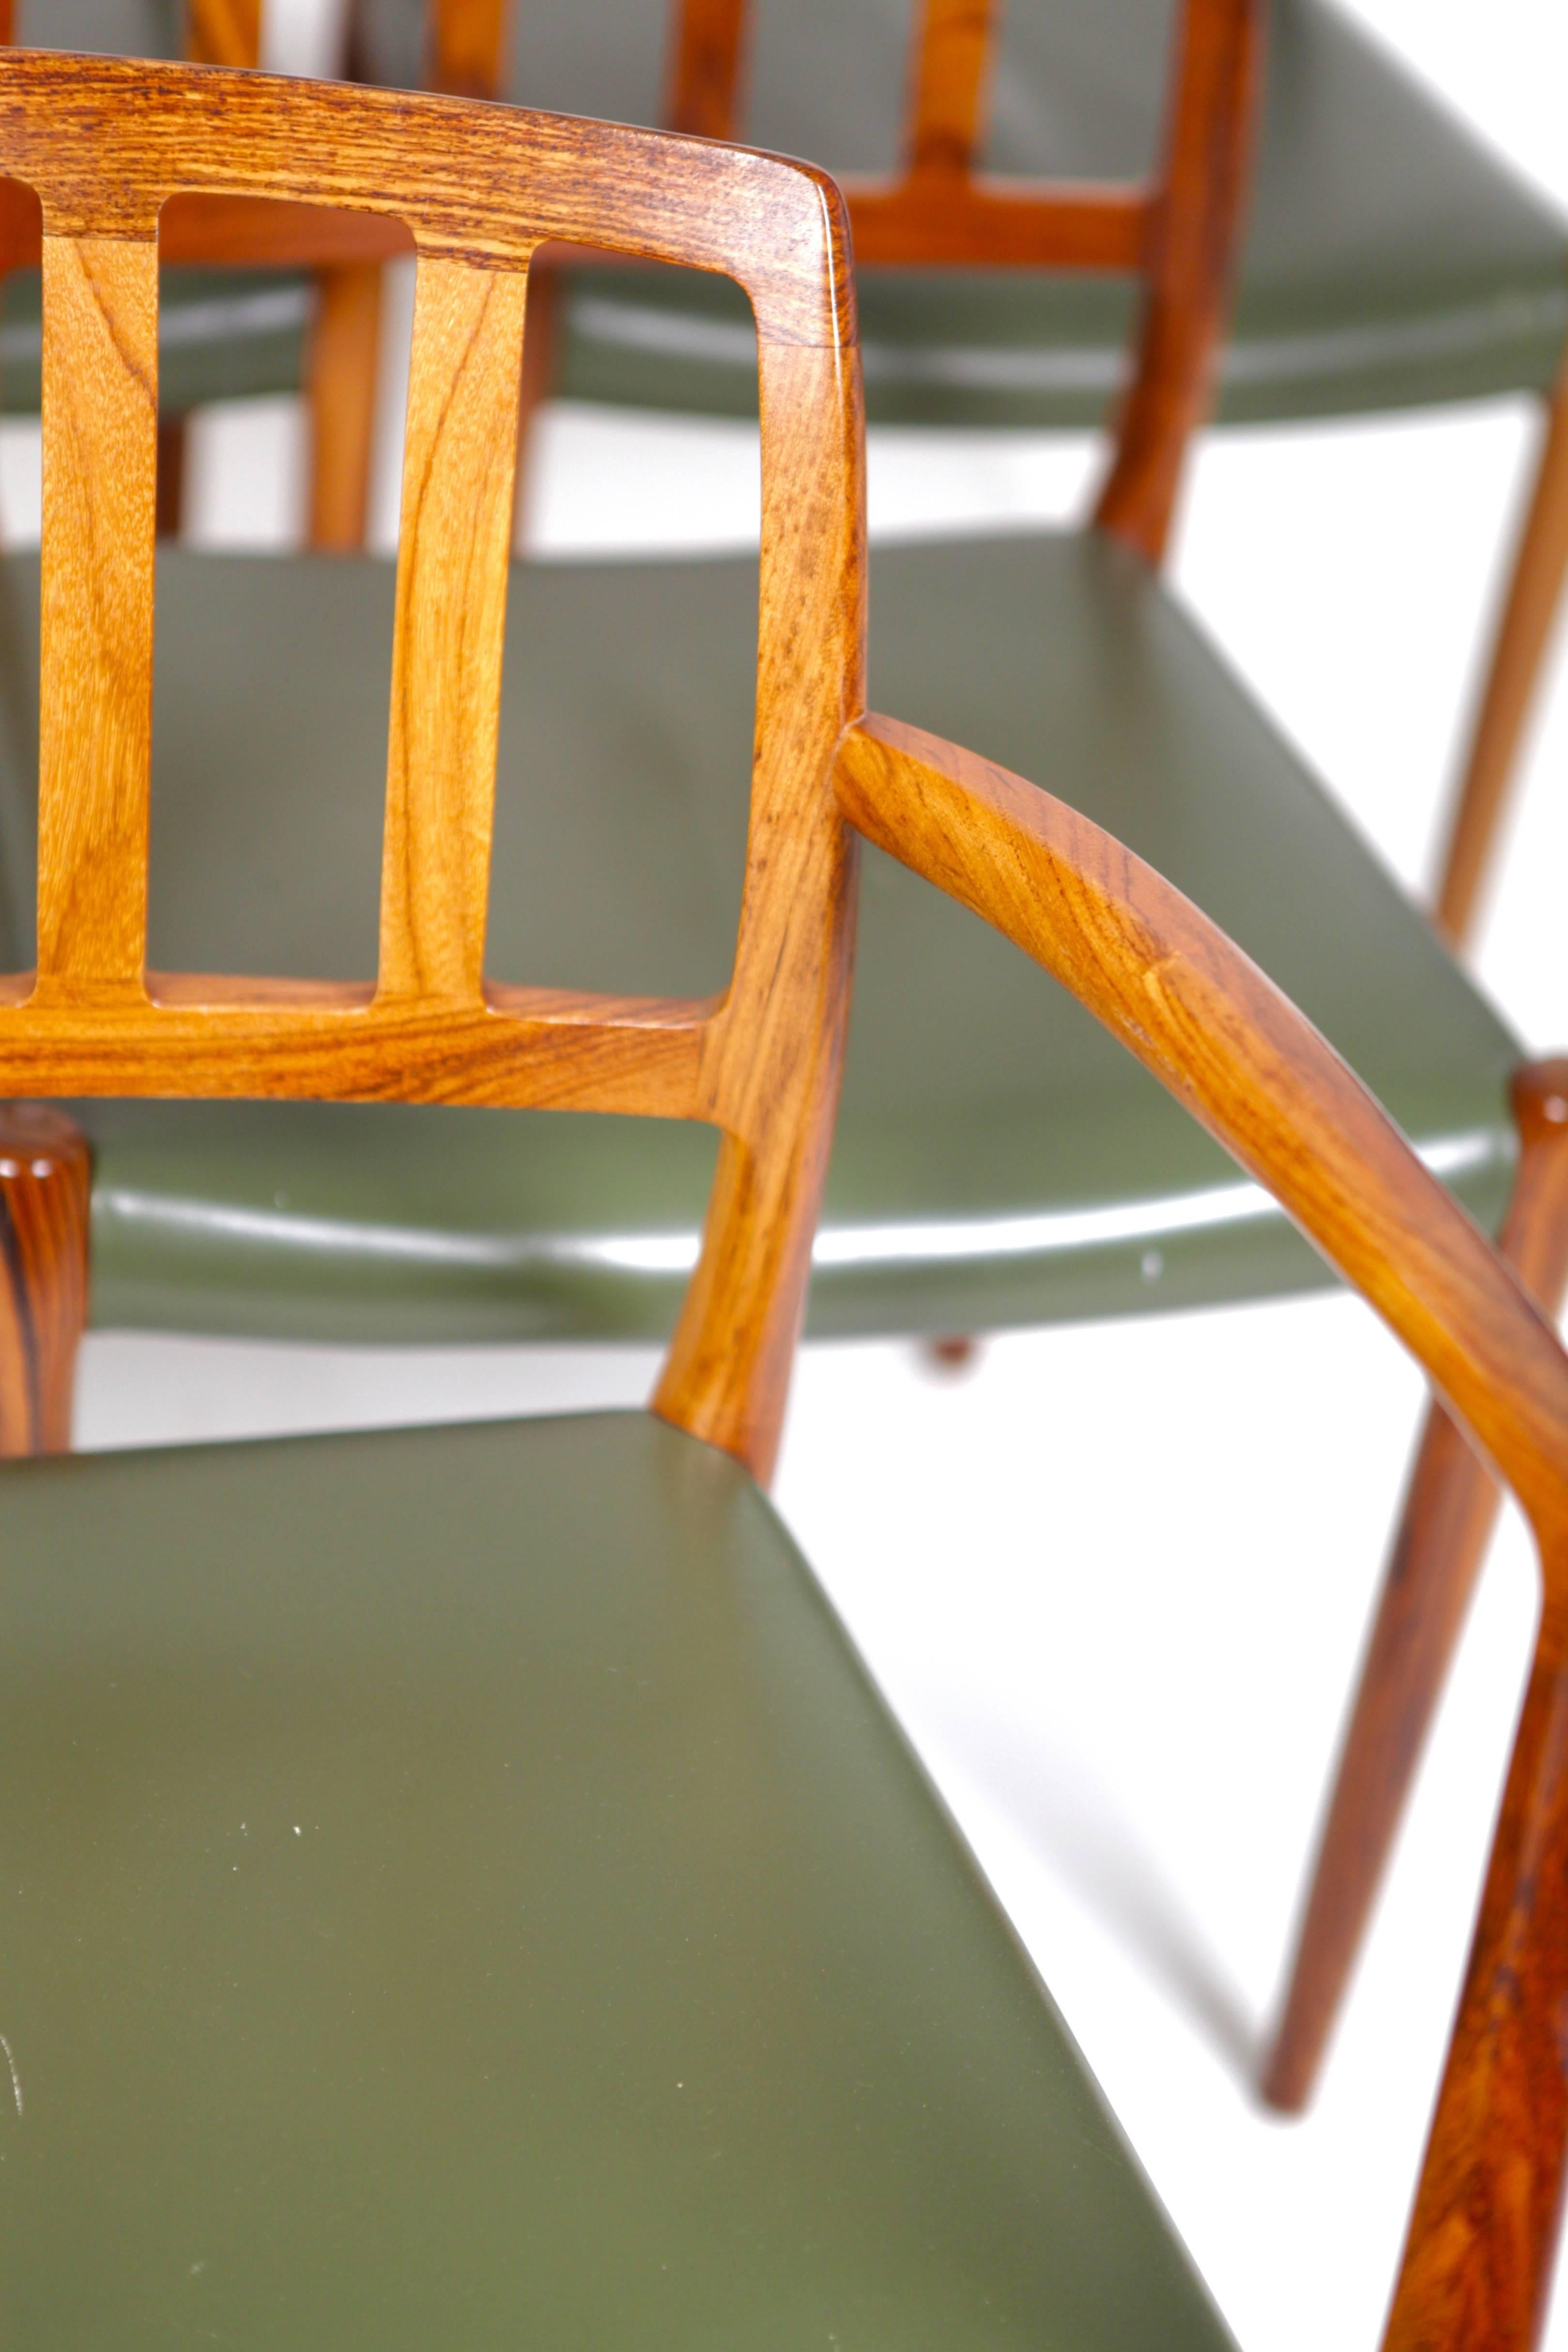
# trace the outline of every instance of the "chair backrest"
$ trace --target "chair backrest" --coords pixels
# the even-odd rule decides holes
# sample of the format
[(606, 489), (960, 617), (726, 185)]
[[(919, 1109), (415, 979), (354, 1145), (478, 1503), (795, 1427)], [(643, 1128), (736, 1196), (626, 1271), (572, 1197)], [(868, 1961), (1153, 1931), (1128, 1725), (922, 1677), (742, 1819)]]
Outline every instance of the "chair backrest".
[[(858, 265), (1079, 269), (1138, 275), (1145, 296), (1136, 353), (1115, 426), (1113, 460), (1096, 508), (1096, 522), (1157, 562), (1166, 543), (1188, 441), (1209, 407), (1249, 176), (1261, 57), (1264, 0), (1180, 0), (1163, 153), (1151, 183), (1134, 185), (1007, 182), (982, 175), (988, 82), (999, 36), (1002, 0), (915, 0), (903, 169), (887, 184), (845, 180)], [(749, 0), (674, 0), (666, 120), (671, 130), (722, 140), (741, 137)], [(431, 0), (430, 68), (434, 86), (472, 95), (497, 95), (502, 87), (507, 0)]]
[[(0, 172), (42, 201), (44, 289), (42, 581), (37, 971), (0, 978), (0, 1089), (19, 1095), (228, 1096), (555, 1107), (706, 1119), (723, 1131), (703, 1250), (658, 1395), (661, 1411), (766, 1472), (776, 1443), (836, 1100), (852, 925), (852, 855), (833, 797), (833, 753), (863, 694), (863, 495), (858, 355), (841, 203), (831, 181), (809, 168), (659, 134), (350, 87), (15, 51), (0, 58)], [(378, 976), (361, 987), (146, 971), (160, 213), (212, 196), (341, 206), (405, 223), (418, 259), (392, 657)], [(711, 1002), (616, 998), (486, 983), (484, 957), (515, 446), (529, 257), (547, 238), (727, 273), (745, 288), (757, 318), (761, 383), (763, 501), (758, 671), (748, 846), (734, 969), (727, 990)]]

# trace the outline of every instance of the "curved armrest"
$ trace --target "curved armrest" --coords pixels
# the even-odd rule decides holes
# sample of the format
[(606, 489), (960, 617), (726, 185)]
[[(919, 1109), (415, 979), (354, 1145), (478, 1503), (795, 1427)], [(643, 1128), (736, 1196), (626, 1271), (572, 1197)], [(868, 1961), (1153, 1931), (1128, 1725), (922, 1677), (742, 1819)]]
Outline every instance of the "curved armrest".
[(1527, 2352), (1543, 2321), (1561, 2214), (1568, 2132), (1568, 1356), (1509, 1269), (1324, 1040), (1224, 934), (1159, 876), (1088, 820), (1011, 773), (914, 728), (870, 715), (841, 739), (834, 779), (841, 813), (861, 834), (999, 929), (1056, 977), (1158, 1076), (1262, 1183), (1403, 1339), (1520, 1498), (1540, 1543), (1547, 1599), (1462, 1995), (1385, 2341), (1385, 2352), (1484, 2346), (1491, 2352)]
[(873, 714), (844, 736), (835, 782), (841, 812), (857, 831), (999, 929), (1054, 975), (1156, 1075), (1276, 1198), (1329, 1260), (1370, 1300), (1419, 1360), (1526, 1508), (1547, 1558), (1568, 1570), (1568, 1356), (1509, 1269), (1324, 1039), (1218, 927), (1151, 868), (1087, 819), (1015, 775), (920, 730)]

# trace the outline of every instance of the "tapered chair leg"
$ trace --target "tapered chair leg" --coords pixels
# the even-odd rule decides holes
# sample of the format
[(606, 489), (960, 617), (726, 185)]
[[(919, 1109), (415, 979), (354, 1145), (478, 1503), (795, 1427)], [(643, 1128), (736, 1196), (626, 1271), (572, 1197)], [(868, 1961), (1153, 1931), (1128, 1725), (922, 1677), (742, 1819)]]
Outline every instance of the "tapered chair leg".
[(374, 263), (333, 266), (319, 272), (317, 317), (308, 369), (309, 491), (308, 541), (318, 550), (351, 553), (363, 546), (368, 519), (380, 352), (382, 271)]
[(1455, 806), (1436, 908), (1436, 924), (1450, 943), (1460, 944), (1468, 932), (1503, 807), (1542, 658), (1548, 645), (1568, 566), (1568, 370), (1566, 363), (1548, 409), (1546, 432), (1531, 497)]
[[(1494, 1525), (1499, 1498), (1495, 1482), (1442, 1409), (1434, 1404), (1428, 1412), (1323, 1827), (1280, 2024), (1260, 2085), (1266, 2101), (1287, 2113), (1301, 2110), (1311, 2093), (1395, 1836), (1425, 1738)], [(1521, 1157), (1499, 1247), (1544, 1307), (1555, 1314), (1568, 1278), (1568, 1059), (1525, 1066), (1514, 1079), (1512, 1097)]]
[(69, 1450), (76, 1360), (87, 1309), (90, 1156), (86, 1138), (67, 1116), (44, 1105), (0, 1104), (0, 1457), (10, 1458)]

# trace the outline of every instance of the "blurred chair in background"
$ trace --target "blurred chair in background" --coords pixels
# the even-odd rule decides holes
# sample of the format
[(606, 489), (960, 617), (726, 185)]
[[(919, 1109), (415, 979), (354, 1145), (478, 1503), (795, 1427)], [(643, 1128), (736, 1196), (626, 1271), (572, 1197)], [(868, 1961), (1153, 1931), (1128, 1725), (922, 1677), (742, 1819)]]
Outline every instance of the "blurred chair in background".
[[(507, 0), (354, 0), (354, 68), (363, 74), (754, 142), (822, 162), (849, 194), (863, 311), (868, 418), (873, 422), (1079, 427), (1104, 421), (1125, 388), (1134, 314), (1114, 257), (1087, 254), (1069, 277), (1017, 202), (1030, 178), (1146, 183), (1159, 153), (1166, 65), (1179, 10), (1162, 0), (677, 0), (671, 44), (648, 0), (596, 0), (513, 9)], [(1568, 225), (1411, 79), (1378, 43), (1322, 0), (1270, 0), (1255, 177), (1212, 407), (1218, 425), (1364, 415), (1522, 393), (1544, 404), (1538, 468), (1448, 825), (1436, 912), (1447, 938), (1461, 943), (1470, 927), (1568, 562)], [(552, 378), (567, 395), (725, 414), (748, 414), (752, 394), (747, 321), (731, 289), (694, 277), (597, 272), (570, 279)], [(1144, 531), (1146, 552), (1161, 553), (1168, 512)], [(897, 102), (914, 17), (906, 109)]]

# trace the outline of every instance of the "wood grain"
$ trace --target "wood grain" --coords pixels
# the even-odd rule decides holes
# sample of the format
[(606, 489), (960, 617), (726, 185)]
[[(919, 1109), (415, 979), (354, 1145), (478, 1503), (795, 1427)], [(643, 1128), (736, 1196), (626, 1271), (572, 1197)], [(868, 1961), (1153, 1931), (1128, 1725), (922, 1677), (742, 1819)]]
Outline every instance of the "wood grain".
[(763, 486), (757, 725), (747, 871), (732, 986), (704, 1046), (702, 1080), (724, 1139), (699, 1260), (654, 1399), (654, 1409), (771, 1475), (800, 1324), (841, 1071), (853, 938), (855, 845), (834, 801), (834, 757), (842, 730), (863, 706), (865, 621), (863, 426), (857, 354), (759, 343)]
[[(1371, 1912), (1496, 1519), (1499, 1490), (1454, 1421), (1434, 1404), (1419, 1444), (1325, 1820), (1278, 2031), (1260, 2088), (1270, 2105), (1298, 2112), (1309, 2098)], [(1546, 1315), (1555, 1318), (1568, 1282), (1568, 1060), (1530, 1065), (1516, 1076), (1511, 1098), (1521, 1147), (1518, 1172), (1498, 1247)]]
[(1551, 642), (1568, 572), (1568, 367), (1566, 362), (1547, 408), (1544, 437), (1519, 544), (1451, 815), (1435, 917), (1437, 927), (1453, 945), (1461, 946), (1469, 934), (1527, 722), (1542, 660)]
[(349, 552), (363, 546), (369, 510), (381, 349), (382, 270), (378, 263), (338, 264), (320, 270), (307, 376), (309, 451), (308, 541), (319, 551)]
[(117, 58), (69, 59), (75, 80), (62, 79), (64, 59), (43, 52), (12, 52), (0, 89), (0, 156), (42, 196), (47, 230), (57, 236), (148, 236), (170, 197), (265, 198), (303, 206), (335, 206), (407, 225), (421, 253), (450, 253), (499, 268), (521, 268), (544, 238), (734, 275), (749, 294), (764, 338), (824, 347), (853, 341), (853, 296), (837, 188), (826, 173), (771, 156), (568, 117), (517, 111), (433, 96), (167, 66), (143, 84), (148, 68)]
[(519, 402), (526, 278), (427, 257), (418, 267), (405, 440), (381, 910), (380, 992), (470, 1008), (481, 1005), (507, 590), (512, 530), (515, 431)]
[(873, 715), (847, 734), (839, 760), (839, 803), (859, 831), (1011, 937), (1085, 1003), (1277, 1199), (1324, 1255), (1391, 1325), (1512, 1487), (1548, 1553), (1568, 1542), (1568, 1359), (1522, 1286), (1330, 1047), (1248, 959), (1173, 887), (1082, 816), (1002, 769), (894, 720)]
[(80, 235), (44, 239), (43, 438), (37, 1001), (112, 994), (140, 999), (144, 958), (156, 481), (157, 370), (157, 248), (150, 239)]
[(0, 1103), (0, 1458), (68, 1451), (77, 1357), (87, 1310), (90, 1156), (86, 1139), (67, 1115), (38, 1104)]

